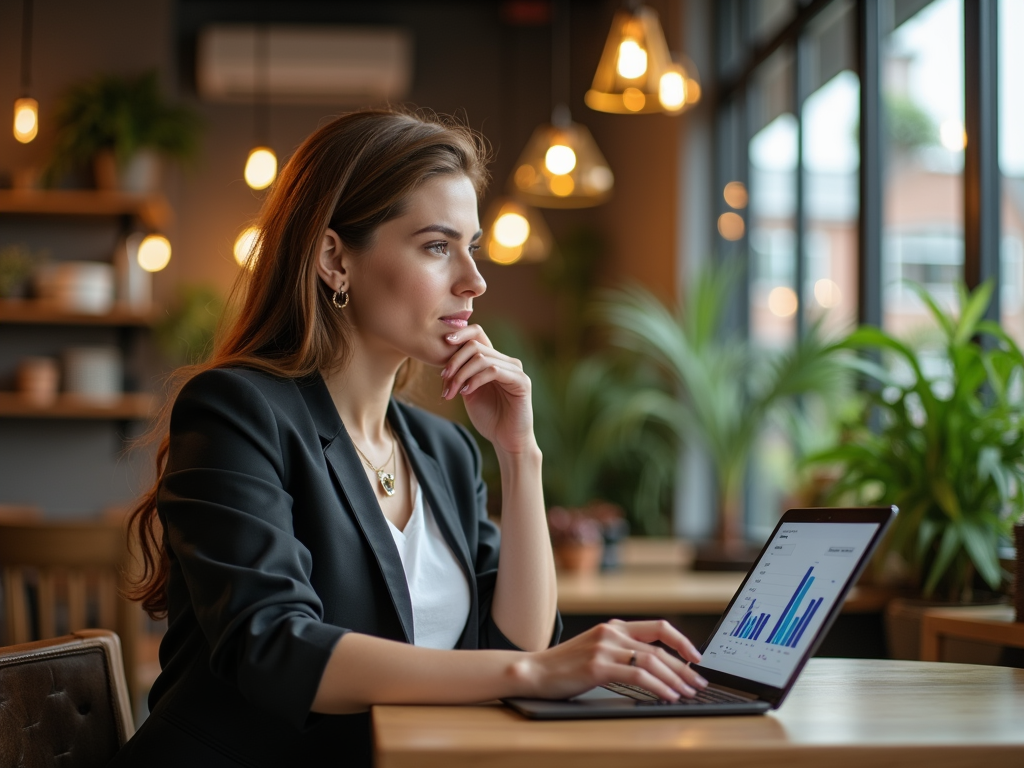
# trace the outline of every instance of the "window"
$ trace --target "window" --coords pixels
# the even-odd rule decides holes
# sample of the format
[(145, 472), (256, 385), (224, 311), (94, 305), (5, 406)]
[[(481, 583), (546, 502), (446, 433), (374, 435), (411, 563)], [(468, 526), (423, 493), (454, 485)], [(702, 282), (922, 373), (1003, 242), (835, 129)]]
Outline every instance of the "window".
[[(881, 72), (886, 176), (885, 180), (883, 226), (883, 326), (900, 335), (913, 334), (932, 318), (902, 280), (919, 281), (949, 306), (955, 302), (956, 284), (963, 280), (963, 170), (965, 145), (963, 83), (963, 0), (934, 0), (904, 19), (896, 18), (897, 27), (885, 38)], [(892, 14), (907, 7), (907, 3), (892, 3)]]

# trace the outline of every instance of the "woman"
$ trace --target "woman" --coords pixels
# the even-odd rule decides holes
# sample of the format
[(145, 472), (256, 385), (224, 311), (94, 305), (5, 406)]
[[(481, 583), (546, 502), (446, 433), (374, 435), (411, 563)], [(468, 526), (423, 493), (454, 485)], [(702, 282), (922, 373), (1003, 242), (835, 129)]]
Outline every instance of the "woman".
[[(144, 576), (135, 595), (153, 616), (167, 612), (170, 625), (160, 650), (162, 672), (150, 694), (151, 715), (115, 761), (115, 765), (267, 765), (370, 764), (369, 706), (378, 703), (470, 703), (514, 695), (565, 697), (614, 680), (641, 685), (672, 701), (705, 684), (686, 664), (650, 643), (661, 641), (691, 661), (700, 657), (689, 641), (664, 622), (613, 622), (557, 646), (556, 586), (541, 489), (541, 454), (534, 439), (529, 380), (518, 361), (497, 352), (469, 314), (486, 286), (473, 261), (480, 234), (476, 203), (486, 178), (481, 143), (467, 128), (389, 111), (366, 111), (343, 116), (310, 135), (287, 164), (263, 209), (254, 267), (242, 276), (240, 310), (210, 362), (186, 373), (157, 457), (158, 481), (132, 515), (143, 545)], [(502, 475), (502, 533), (487, 519), (478, 448), (466, 429), (392, 398), (412, 360), (438, 368), (441, 397), (462, 397), (473, 426), (495, 446)]]

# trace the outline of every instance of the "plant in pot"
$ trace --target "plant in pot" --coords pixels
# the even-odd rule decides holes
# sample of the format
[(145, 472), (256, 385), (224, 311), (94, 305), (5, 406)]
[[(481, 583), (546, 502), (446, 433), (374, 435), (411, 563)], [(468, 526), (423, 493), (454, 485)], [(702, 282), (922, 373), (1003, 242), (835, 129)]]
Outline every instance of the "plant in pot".
[(44, 178), (51, 185), (59, 181), (63, 174), (92, 167), (97, 187), (143, 193), (153, 191), (159, 182), (159, 159), (188, 160), (197, 151), (200, 126), (199, 118), (191, 109), (166, 103), (160, 93), (156, 70), (134, 78), (102, 75), (71, 87), (58, 107), (56, 146)]
[(661, 372), (658, 382), (635, 394), (628, 406), (634, 419), (644, 419), (663, 425), (679, 440), (698, 439), (710, 457), (715, 473), (717, 497), (717, 533), (715, 541), (698, 548), (697, 566), (708, 568), (745, 568), (753, 555), (742, 530), (741, 496), (746, 468), (754, 444), (769, 421), (793, 406), (802, 395), (833, 391), (844, 376), (834, 357), (834, 346), (823, 339), (816, 324), (792, 349), (780, 352), (758, 349), (726, 331), (722, 318), (736, 274), (727, 268), (706, 269), (690, 283), (682, 304), (672, 311), (645, 289), (634, 287), (605, 292), (596, 310), (612, 330), (611, 342), (656, 365)]
[[(845, 363), (866, 378), (865, 405), (857, 420), (847, 424), (840, 444), (809, 457), (810, 462), (838, 465), (840, 478), (828, 495), (833, 501), (866, 504), (895, 504), (901, 509), (884, 547), (905, 565), (912, 587), (922, 599), (964, 603), (996, 595), (1004, 581), (998, 558), (998, 546), (1024, 508), (1024, 357), (1016, 342), (996, 323), (983, 319), (994, 288), (988, 282), (970, 293), (961, 287), (959, 315), (943, 309), (924, 287), (911, 284), (937, 326), (938, 343), (912, 345), (876, 327), (864, 326), (851, 333), (842, 346), (862, 354), (845, 358)], [(917, 658), (919, 618), (910, 603), (895, 600), (890, 606), (890, 637), (894, 656)], [(894, 621), (903, 617), (909, 633), (905, 640)]]

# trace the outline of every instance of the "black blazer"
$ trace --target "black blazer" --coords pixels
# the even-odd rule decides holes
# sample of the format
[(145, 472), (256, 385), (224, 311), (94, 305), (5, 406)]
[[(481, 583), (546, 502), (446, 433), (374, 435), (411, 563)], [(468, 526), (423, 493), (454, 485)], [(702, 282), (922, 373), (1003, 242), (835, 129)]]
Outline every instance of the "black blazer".
[[(322, 378), (280, 379), (254, 370), (214, 369), (196, 376), (181, 391), (171, 413), (169, 462), (157, 497), (170, 562), (168, 630), (159, 650), (162, 671), (150, 694), (151, 715), (112, 765), (369, 765), (372, 757), (368, 714), (329, 716), (309, 712), (333, 645), (349, 630), (412, 644), (416, 633), (404, 569), (386, 521)], [(465, 428), (392, 399), (386, 416), (404, 447), (443, 534), (467, 576), (471, 595), (470, 615), (457, 647), (516, 649), (490, 617), (499, 556), (499, 532), (486, 516), (486, 487), (481, 478), (479, 449)], [(557, 642), (562, 624), (557, 620), (552, 643)]]

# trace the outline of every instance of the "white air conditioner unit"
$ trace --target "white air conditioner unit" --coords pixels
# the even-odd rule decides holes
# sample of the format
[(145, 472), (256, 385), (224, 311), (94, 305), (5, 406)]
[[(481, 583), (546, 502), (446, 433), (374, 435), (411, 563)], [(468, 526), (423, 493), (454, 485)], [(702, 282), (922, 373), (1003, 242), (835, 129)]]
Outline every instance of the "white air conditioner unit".
[[(252, 102), (258, 93), (274, 102), (298, 104), (357, 104), (403, 99), (411, 86), (413, 59), (413, 41), (411, 31), (388, 27), (329, 26), (265, 26), (232, 24), (207, 26), (200, 32), (197, 48), (197, 85), (200, 96), (209, 101), (242, 103)], [(265, 58), (259, 67), (258, 42), (264, 43)], [(267, 36), (259, 42), (258, 34)]]

